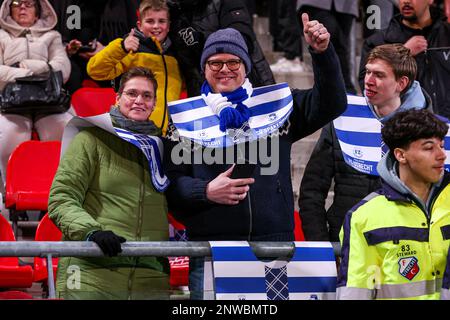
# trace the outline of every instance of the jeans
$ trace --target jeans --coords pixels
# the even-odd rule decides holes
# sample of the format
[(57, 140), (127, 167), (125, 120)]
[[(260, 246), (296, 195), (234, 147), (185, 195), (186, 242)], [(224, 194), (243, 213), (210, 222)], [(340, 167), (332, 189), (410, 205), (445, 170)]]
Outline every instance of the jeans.
[(190, 300), (203, 300), (204, 276), (204, 257), (190, 257), (189, 264), (189, 280)]

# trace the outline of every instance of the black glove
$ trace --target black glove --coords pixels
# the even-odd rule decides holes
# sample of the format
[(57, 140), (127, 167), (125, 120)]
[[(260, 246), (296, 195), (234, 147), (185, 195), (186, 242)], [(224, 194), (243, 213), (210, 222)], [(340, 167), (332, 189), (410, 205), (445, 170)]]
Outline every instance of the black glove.
[(113, 232), (109, 230), (105, 231), (96, 231), (89, 237), (89, 241), (93, 241), (98, 245), (105, 255), (111, 256), (117, 256), (118, 253), (122, 252), (121, 243), (125, 243), (126, 239), (122, 237), (117, 235)]

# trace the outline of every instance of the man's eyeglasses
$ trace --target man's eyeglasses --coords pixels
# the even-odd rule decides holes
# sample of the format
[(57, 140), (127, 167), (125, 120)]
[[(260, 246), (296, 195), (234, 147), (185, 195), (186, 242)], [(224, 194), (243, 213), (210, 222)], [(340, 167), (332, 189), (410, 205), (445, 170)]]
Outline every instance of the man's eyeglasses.
[(16, 8), (21, 6), (23, 4), (26, 6), (24, 7), (30, 8), (35, 6), (35, 2), (34, 1), (24, 0), (15, 0), (11, 2), (11, 6)]
[(139, 92), (136, 90), (127, 90), (129, 91), (124, 91), (123, 93), (128, 99), (133, 100), (135, 100), (139, 97), (137, 96), (141, 96), (144, 101), (147, 102), (151, 102), (154, 98), (155, 97), (153, 93), (149, 92)]
[(232, 71), (235, 71), (239, 69), (241, 64), (242, 60), (238, 59), (232, 59), (234, 60), (221, 61), (217, 60), (213, 60), (207, 61), (207, 63), (209, 67), (212, 71), (220, 71), (223, 67), (225, 63), (227, 67), (227, 68)]

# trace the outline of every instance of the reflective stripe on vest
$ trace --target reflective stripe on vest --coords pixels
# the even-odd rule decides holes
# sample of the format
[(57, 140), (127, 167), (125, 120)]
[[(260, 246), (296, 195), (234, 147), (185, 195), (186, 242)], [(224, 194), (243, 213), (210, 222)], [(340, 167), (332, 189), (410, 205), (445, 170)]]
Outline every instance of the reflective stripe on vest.
[(442, 279), (437, 279), (433, 280), (428, 280), (416, 282), (401, 284), (387, 284), (381, 285), (379, 289), (376, 289), (376, 299), (386, 299), (407, 298), (416, 297), (426, 295), (431, 295), (436, 293), (441, 290), (442, 283)]
[(338, 287), (336, 290), (336, 296), (337, 300), (370, 300), (374, 299), (375, 293), (375, 291), (370, 289), (359, 288), (343, 287)]

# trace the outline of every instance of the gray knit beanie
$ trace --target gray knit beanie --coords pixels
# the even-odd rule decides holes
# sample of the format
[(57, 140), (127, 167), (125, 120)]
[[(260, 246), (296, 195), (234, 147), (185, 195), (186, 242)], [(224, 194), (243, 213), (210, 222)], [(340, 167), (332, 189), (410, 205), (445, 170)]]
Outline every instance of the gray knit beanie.
[(232, 54), (238, 56), (244, 63), (246, 70), (247, 75), (251, 70), (251, 61), (248, 53), (248, 49), (246, 44), (240, 32), (232, 28), (227, 28), (225, 29), (221, 29), (211, 34), (207, 39), (205, 43), (201, 57), (200, 67), (203, 73), (204, 71), (205, 65), (208, 58), (214, 54), (225, 53)]

